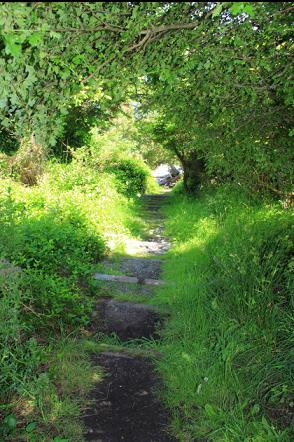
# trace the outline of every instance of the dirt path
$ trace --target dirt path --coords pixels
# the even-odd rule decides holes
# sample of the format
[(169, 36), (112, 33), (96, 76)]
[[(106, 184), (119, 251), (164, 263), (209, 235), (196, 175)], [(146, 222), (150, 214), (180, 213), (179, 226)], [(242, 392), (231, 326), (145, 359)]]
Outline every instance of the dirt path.
[[(150, 355), (151, 354), (125, 351), (102, 352), (95, 356), (93, 362), (103, 368), (105, 375), (102, 382), (97, 383), (90, 396), (90, 405), (84, 416), (84, 421), (87, 431), (85, 435), (86, 440), (98, 442), (173, 442), (177, 441), (168, 432), (169, 415), (167, 411), (163, 406), (156, 393), (160, 387), (160, 381), (156, 375)], [(126, 244), (127, 256), (115, 263), (109, 260), (104, 263), (104, 273), (98, 272), (94, 275), (106, 297), (100, 298), (93, 313), (92, 322), (92, 328), (110, 335), (114, 333), (123, 341), (141, 338), (158, 338), (158, 331), (164, 318), (153, 306), (140, 302), (132, 301), (131, 297), (146, 299), (152, 295), (154, 288), (165, 283), (160, 278), (162, 260), (159, 257), (169, 248), (169, 243), (162, 235), (163, 218), (160, 214), (161, 207), (168, 199), (167, 195), (144, 195), (143, 200), (143, 215), (149, 221), (150, 231), (147, 238), (141, 241), (131, 241)], [(129, 301), (123, 301), (111, 296), (119, 293), (127, 295)], [(113, 268), (118, 274), (113, 275)]]

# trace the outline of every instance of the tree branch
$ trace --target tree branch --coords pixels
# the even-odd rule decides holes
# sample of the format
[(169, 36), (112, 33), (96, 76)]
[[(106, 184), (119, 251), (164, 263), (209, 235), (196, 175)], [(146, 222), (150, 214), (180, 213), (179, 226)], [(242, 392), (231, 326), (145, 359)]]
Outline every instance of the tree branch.
[(194, 29), (200, 23), (196, 22), (193, 22), (189, 23), (182, 23), (166, 25), (156, 26), (158, 27), (153, 27), (150, 29), (146, 29), (141, 31), (140, 33), (141, 35), (145, 35), (147, 33), (151, 30), (153, 34), (169, 31), (187, 29)]
[[(91, 33), (99, 31), (109, 31), (119, 33), (128, 31), (124, 28), (107, 23), (102, 23), (95, 27), (91, 28), (76, 28), (72, 27), (64, 28), (52, 28), (47, 30), (47, 32), (55, 32), (64, 33), (69, 32), (78, 33)], [(150, 33), (154, 34), (176, 30), (189, 29), (194, 29), (198, 24), (198, 22), (191, 23), (182, 23), (166, 25), (162, 25), (157, 27), (153, 27), (149, 29), (144, 29), (138, 33), (140, 35), (145, 35)], [(40, 29), (33, 28), (29, 29), (10, 29), (9, 32), (30, 32), (43, 31)]]
[(152, 31), (149, 30), (148, 33), (146, 33), (145, 37), (138, 43), (128, 48), (128, 52), (133, 52), (131, 51), (136, 50), (140, 48), (150, 39), (152, 35)]

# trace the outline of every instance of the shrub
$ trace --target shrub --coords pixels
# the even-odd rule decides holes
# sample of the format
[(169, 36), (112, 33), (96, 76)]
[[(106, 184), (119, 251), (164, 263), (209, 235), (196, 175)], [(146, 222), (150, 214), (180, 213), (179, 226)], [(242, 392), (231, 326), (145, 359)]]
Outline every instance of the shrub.
[(138, 194), (144, 194), (147, 188), (148, 179), (149, 173), (148, 169), (144, 162), (136, 158), (120, 157), (112, 161), (111, 165), (107, 167), (108, 171), (113, 173), (115, 175), (119, 191), (126, 195), (131, 196), (135, 196)]
[(43, 146), (35, 142), (34, 135), (29, 139), (23, 139), (20, 147), (15, 156), (11, 159), (12, 170), (19, 178), (22, 183), (28, 185), (32, 186), (37, 184), (39, 179), (43, 175), (45, 163), (46, 156), (46, 152)]
[(23, 386), (29, 377), (33, 376), (40, 362), (42, 351), (34, 338), (28, 338), (29, 332), (28, 328), (23, 319), (23, 311), (26, 300), (23, 292), (21, 286), (23, 275), (14, 267), (2, 260), (0, 264), (0, 344), (1, 364), (0, 379), (1, 393), (6, 394), (12, 391), (16, 391), (21, 392)]
[[(23, 288), (31, 307), (38, 314), (43, 315), (43, 324), (50, 322), (51, 324), (59, 319), (68, 323), (75, 323), (86, 322), (90, 303), (86, 296), (82, 297), (77, 284), (80, 278), (89, 279), (92, 264), (99, 260), (105, 251), (104, 243), (100, 237), (89, 232), (82, 216), (75, 213), (68, 215), (59, 206), (52, 211), (38, 216), (31, 214), (23, 215), (21, 220), (13, 219), (14, 225), (9, 227), (13, 229), (13, 242), (2, 242), (0, 249), (1, 254), (23, 269)], [(17, 216), (16, 205), (14, 216)], [(36, 321), (33, 315), (30, 319)]]
[(19, 140), (7, 129), (1, 126), (0, 131), (0, 152), (5, 154), (10, 155), (16, 152), (19, 147)]
[(27, 323), (33, 323), (38, 327), (57, 327), (60, 323), (69, 324), (86, 324), (91, 304), (91, 285), (93, 266), (107, 252), (103, 235), (108, 235), (109, 231), (128, 235), (137, 230), (139, 224), (134, 220), (132, 208), (134, 204), (116, 190), (114, 176), (90, 168), (75, 160), (67, 165), (53, 164), (47, 166), (47, 171), (38, 186), (28, 188), (9, 179), (1, 179), (0, 200), (0, 220), (2, 228), (0, 232), (0, 255), (23, 269), (22, 287), (31, 310), (24, 312)]
[(102, 112), (97, 101), (89, 99), (84, 99), (78, 104), (72, 103), (70, 107), (67, 110), (68, 113), (64, 119), (62, 136), (60, 136), (52, 150), (54, 155), (64, 161), (72, 160), (72, 151), (90, 143), (91, 139), (91, 129), (97, 121), (103, 117)]
[[(75, 340), (74, 336), (81, 338), (81, 326), (87, 324), (94, 298), (92, 285), (94, 266), (106, 252), (105, 239), (110, 235), (113, 244), (120, 246), (122, 237), (137, 235), (140, 224), (135, 216), (136, 202), (117, 192), (114, 175), (89, 167), (82, 161), (74, 159), (70, 164), (46, 163), (46, 172), (35, 186), (27, 187), (7, 176), (0, 176), (0, 268), (0, 389), (1, 393), (0, 416), (0, 440), (50, 440), (58, 435), (71, 439), (82, 438), (82, 431), (76, 419), (86, 392), (93, 380), (95, 371), (88, 362), (83, 342), (77, 343), (71, 349), (68, 341)], [(57, 348), (63, 345), (64, 350), (63, 356)], [(3, 274), (1, 261), (6, 267)]]
[(89, 264), (98, 260), (103, 255), (105, 248), (102, 239), (89, 233), (84, 221), (82, 217), (77, 218), (64, 217), (61, 209), (56, 208), (55, 214), (48, 214), (36, 219), (30, 217), (17, 226), (15, 232), (17, 240), (15, 250), (11, 251), (11, 257), (13, 261), (24, 268), (32, 268), (56, 274), (63, 275), (81, 274), (87, 269)]
[(31, 303), (36, 311), (45, 313), (45, 318), (52, 323), (58, 319), (71, 323), (86, 323), (90, 302), (86, 296), (82, 296), (77, 285), (80, 278), (87, 280), (90, 276), (91, 266), (100, 259), (105, 251), (104, 243), (100, 237), (89, 233), (82, 219), (62, 219), (62, 210), (54, 216), (49, 215), (36, 219), (27, 219), (20, 225), (16, 227), (16, 233), (17, 240), (14, 250), (10, 251), (9, 258), (19, 265), (24, 269), (26, 287), (30, 290)]

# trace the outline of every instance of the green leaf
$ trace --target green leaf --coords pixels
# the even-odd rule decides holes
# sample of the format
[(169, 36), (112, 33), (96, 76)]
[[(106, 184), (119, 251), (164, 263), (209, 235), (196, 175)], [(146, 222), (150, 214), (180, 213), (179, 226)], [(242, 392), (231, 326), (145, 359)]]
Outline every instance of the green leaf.
[(5, 109), (7, 105), (7, 97), (3, 97), (5, 98), (1, 98), (0, 101), (0, 109)]
[(79, 54), (75, 56), (74, 56), (72, 60), (72, 62), (76, 65), (80, 64), (82, 61), (83, 63), (84, 57), (85, 59), (84, 55), (80, 54)]
[(9, 414), (11, 415), (6, 416), (4, 420), (4, 425), (10, 430), (12, 430), (16, 428), (17, 422), (16, 416), (13, 414)]
[(53, 441), (54, 442), (70, 442), (69, 439), (60, 438), (59, 436), (58, 436), (54, 438)]
[(62, 79), (67, 79), (70, 75), (70, 71), (69, 69), (65, 69), (60, 75)]
[(234, 45), (237, 46), (242, 46), (243, 44), (243, 42), (239, 36), (235, 36), (234, 39)]
[(182, 352), (181, 357), (182, 355), (182, 358), (189, 362), (191, 362), (191, 358), (190, 355), (186, 354), (188, 353)]
[(39, 31), (35, 31), (37, 32), (33, 32), (29, 37), (28, 40), (30, 44), (30, 45), (34, 47), (39, 45), (41, 42), (43, 38), (43, 33)]
[(206, 404), (205, 407), (206, 414), (210, 417), (216, 416), (214, 415), (216, 414), (215, 410), (212, 405), (208, 404)]
[(255, 13), (254, 9), (252, 5), (249, 4), (244, 7), (244, 12), (251, 16), (254, 16), (255, 14)]
[(260, 406), (259, 404), (255, 404), (252, 408), (251, 410), (251, 414), (254, 415), (258, 414), (260, 411)]
[(26, 432), (30, 433), (31, 432), (36, 428), (37, 424), (36, 422), (33, 422), (29, 423), (26, 427)]
[(243, 12), (244, 7), (244, 3), (242, 2), (234, 2), (230, 9), (230, 10), (233, 15), (237, 15), (242, 12)]
[(58, 32), (50, 31), (49, 36), (50, 34), (50, 37), (58, 39), (61, 39), (61, 34)]
[(12, 34), (5, 36), (5, 50), (8, 55), (10, 54), (11, 55), (15, 57), (18, 57), (21, 53), (22, 49), (21, 44), (20, 45), (17, 41), (17, 37)]
[(214, 8), (212, 16), (214, 17), (219, 16), (221, 12), (223, 7), (223, 3), (218, 3), (216, 7)]

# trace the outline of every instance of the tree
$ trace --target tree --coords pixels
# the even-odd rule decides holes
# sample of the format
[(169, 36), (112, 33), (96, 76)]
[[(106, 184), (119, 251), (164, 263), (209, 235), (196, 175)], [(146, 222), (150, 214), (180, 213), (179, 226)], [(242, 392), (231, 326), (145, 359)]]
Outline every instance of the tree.
[[(204, 159), (208, 173), (237, 180), (247, 185), (253, 180), (254, 187), (262, 186), (280, 191), (289, 191), (293, 176), (291, 166), (290, 129), (293, 123), (290, 110), (293, 105), (290, 56), (292, 41), (290, 37), (293, 7), (286, 2), (271, 3), (261, 2), (216, 3), (212, 2), (113, 2), (68, 2), (34, 3), (1, 3), (0, 20), (2, 41), (0, 67), (1, 81), (0, 104), (3, 128), (12, 128), (18, 136), (34, 133), (38, 143), (52, 146), (61, 135), (69, 104), (74, 96), (86, 86), (94, 92), (100, 87), (111, 100), (111, 106), (120, 101), (130, 87), (143, 82), (148, 90), (146, 102), (164, 116), (165, 121), (174, 125), (177, 142), (186, 141), (181, 146), (188, 162), (186, 166), (190, 171)], [(187, 186), (193, 188), (194, 179), (188, 179)]]
[(187, 183), (186, 190), (196, 190), (200, 168), (204, 161), (206, 173), (219, 179), (230, 179), (257, 190), (270, 190), (278, 195), (290, 193), (293, 182), (293, 152), (291, 140), (293, 93), (290, 83), (292, 77), (289, 59), (291, 46), (289, 9), (283, 3), (275, 4), (262, 3), (251, 5), (242, 3), (228, 8), (223, 3), (223, 11), (220, 15), (220, 8), (202, 23), (201, 32), (196, 38), (186, 38), (186, 48), (181, 52), (176, 50), (173, 60), (174, 70), (167, 67), (158, 73), (149, 76), (145, 82), (150, 94), (145, 93), (145, 108), (158, 111), (161, 121), (173, 128), (172, 141), (165, 143), (168, 148), (177, 149), (183, 164), (186, 155)]

